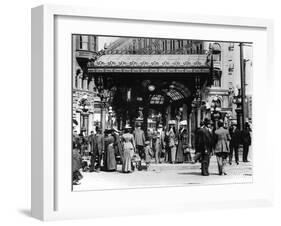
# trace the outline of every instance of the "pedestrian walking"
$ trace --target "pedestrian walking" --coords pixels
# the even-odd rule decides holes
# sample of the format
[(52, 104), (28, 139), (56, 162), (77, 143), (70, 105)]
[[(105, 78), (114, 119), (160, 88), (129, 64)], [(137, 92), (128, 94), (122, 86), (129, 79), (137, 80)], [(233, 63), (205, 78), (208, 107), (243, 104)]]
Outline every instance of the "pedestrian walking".
[(171, 163), (174, 164), (176, 160), (176, 156), (177, 142), (177, 136), (175, 128), (175, 124), (174, 120), (171, 120), (169, 123), (169, 134), (168, 132), (169, 139), (168, 137), (169, 143), (170, 155), (171, 159)]
[(104, 151), (104, 137), (101, 132), (101, 129), (98, 127), (96, 127), (96, 133), (95, 135), (92, 131), (91, 134), (88, 138), (88, 140), (91, 156), (91, 163), (90, 172), (99, 172), (101, 167), (101, 162), (102, 154)]
[(91, 157), (90, 161), (91, 165), (90, 163), (90, 170), (88, 171), (92, 172), (95, 171), (95, 165), (97, 154), (96, 145), (96, 141), (95, 136), (93, 131), (91, 131), (90, 135), (88, 137), (88, 152), (89, 152)]
[(163, 145), (163, 140), (161, 136), (161, 134), (158, 130), (156, 133), (155, 142), (155, 162), (156, 164), (161, 163), (161, 156)]
[(118, 160), (122, 162), (123, 148), (121, 143), (121, 139), (119, 135), (120, 131), (116, 130), (118, 129), (113, 127), (112, 133), (112, 137), (113, 135), (115, 142), (114, 140), (114, 145), (116, 160), (118, 156)]
[(249, 162), (248, 159), (249, 146), (251, 145), (251, 133), (250, 135), (251, 129), (248, 123), (246, 121), (244, 128), (242, 132), (242, 137), (241, 135), (243, 147), (243, 162)]
[(159, 123), (157, 131), (160, 133), (161, 146), (160, 159), (163, 159), (160, 161), (164, 160), (162, 161), (165, 162), (166, 152), (165, 136), (165, 131), (163, 130), (163, 126), (164, 125), (160, 124)]
[(164, 144), (165, 148), (164, 161), (168, 163), (172, 162), (171, 161), (171, 151), (169, 145), (169, 131), (166, 127), (164, 134)]
[(234, 121), (233, 120), (231, 127), (229, 129), (230, 138), (231, 138), (229, 145), (230, 149), (229, 158), (229, 162), (230, 166), (232, 164), (233, 152), (234, 150), (235, 161), (238, 166), (239, 162), (239, 146), (241, 142), (241, 133), (238, 127), (237, 128), (237, 123)]
[(228, 130), (227, 131), (224, 127), (223, 129), (224, 124), (222, 120), (219, 120), (218, 123), (218, 128), (219, 129), (215, 130), (214, 138), (215, 136), (215, 149), (214, 151), (217, 158), (217, 160), (219, 175), (227, 175), (226, 171), (225, 170), (226, 161), (229, 154), (229, 147), (228, 143), (230, 139), (230, 136)]
[(205, 176), (209, 176), (209, 166), (213, 143), (212, 142), (212, 135), (208, 127), (209, 123), (209, 119), (205, 118), (201, 126), (197, 131), (197, 139), (196, 137), (197, 143), (196, 147), (197, 149), (197, 153), (200, 153), (201, 163), (201, 175)]
[(132, 158), (135, 152), (135, 140), (133, 134), (130, 133), (131, 128), (129, 125), (125, 125), (124, 132), (124, 133), (121, 138), (121, 139), (123, 146), (123, 151), (122, 168), (122, 172), (127, 173), (129, 173), (133, 171), (132, 164)]
[(146, 142), (145, 140), (145, 148), (144, 146), (145, 157), (146, 169), (148, 169), (150, 165), (151, 159), (153, 155), (153, 153), (151, 147), (151, 143), (148, 139)]
[(76, 145), (76, 146), (79, 151), (80, 147), (80, 138), (78, 134), (77, 135), (77, 130), (74, 130), (73, 133), (73, 139), (72, 137), (73, 145), (73, 149), (75, 145)]
[(80, 183), (79, 181), (83, 178), (82, 173), (81, 175), (80, 170), (82, 167), (82, 159), (80, 153), (79, 154), (78, 144), (74, 144), (73, 148), (72, 157), (72, 181), (73, 185), (79, 185)]
[[(141, 128), (141, 124), (137, 122), (136, 127), (133, 133), (135, 141), (136, 153), (140, 156), (141, 160), (146, 158), (145, 157), (144, 150), (145, 140), (145, 136), (144, 132)], [(141, 169), (141, 166), (142, 165), (138, 165), (138, 169), (142, 170)], [(140, 160), (140, 164), (141, 164), (141, 162)]]
[(186, 151), (187, 148), (188, 150), (188, 133), (186, 128), (187, 124), (187, 120), (184, 120), (179, 123), (180, 127), (178, 137), (178, 143), (176, 155), (176, 162), (179, 163), (183, 163), (186, 158), (189, 161), (191, 161), (191, 156), (189, 151)]
[(113, 130), (111, 129), (106, 129), (105, 131), (104, 144), (105, 148), (104, 157), (104, 170), (107, 171), (114, 171), (117, 169), (117, 165), (116, 161), (114, 143), (115, 143), (115, 139), (113, 135), (112, 134)]

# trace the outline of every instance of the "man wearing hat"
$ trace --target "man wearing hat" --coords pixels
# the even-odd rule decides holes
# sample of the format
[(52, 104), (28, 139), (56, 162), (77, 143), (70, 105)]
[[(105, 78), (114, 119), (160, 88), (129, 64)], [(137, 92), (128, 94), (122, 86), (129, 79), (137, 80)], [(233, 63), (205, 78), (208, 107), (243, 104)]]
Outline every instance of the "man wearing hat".
[[(91, 133), (90, 137), (89, 138), (89, 142), (91, 149), (92, 158), (91, 159), (91, 165), (90, 172), (96, 171), (99, 172), (101, 167), (101, 160), (102, 154), (104, 151), (104, 137), (101, 132), (101, 130), (97, 125), (96, 130), (96, 134)], [(96, 159), (97, 161), (96, 167), (95, 165)]]
[(159, 124), (158, 127), (157, 131), (159, 132), (161, 144), (161, 148), (160, 159), (163, 154), (164, 160), (165, 162), (165, 156), (166, 152), (165, 147), (166, 149), (165, 140), (165, 133), (163, 129), (163, 125), (161, 124)]
[(197, 150), (200, 154), (201, 152), (201, 174), (204, 176), (209, 176), (209, 168), (210, 156), (212, 152), (212, 146), (213, 144), (212, 139), (212, 135), (208, 127), (209, 123), (209, 119), (205, 118), (200, 129), (198, 129), (197, 134), (197, 139), (196, 137), (197, 143)]
[(218, 123), (218, 129), (216, 129), (214, 133), (215, 139), (215, 147), (214, 152), (217, 158), (217, 160), (219, 175), (227, 175), (226, 171), (225, 170), (226, 160), (229, 154), (229, 147), (228, 142), (230, 139), (229, 131), (224, 128), (224, 124), (223, 120), (219, 120)]
[(230, 146), (229, 161), (230, 166), (232, 163), (233, 153), (233, 149), (234, 151), (235, 157), (235, 161), (238, 166), (239, 162), (239, 154), (238, 152), (239, 146), (241, 142), (241, 133), (237, 125), (236, 121), (233, 121), (231, 127), (229, 129), (229, 133), (231, 138), (229, 146)]
[[(140, 159), (144, 159), (145, 158), (144, 154), (145, 156), (144, 152), (145, 138), (144, 132), (141, 128), (141, 124), (137, 122), (136, 127), (133, 133), (135, 141), (136, 149), (137, 154), (142, 158)], [(139, 167), (139, 170), (141, 170), (141, 167)]]

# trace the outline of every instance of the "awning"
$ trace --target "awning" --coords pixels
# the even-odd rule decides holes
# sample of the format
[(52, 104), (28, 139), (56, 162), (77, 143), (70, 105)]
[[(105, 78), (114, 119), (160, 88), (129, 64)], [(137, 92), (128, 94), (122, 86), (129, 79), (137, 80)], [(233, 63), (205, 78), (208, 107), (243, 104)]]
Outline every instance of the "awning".
[(138, 73), (145, 72), (143, 73), (151, 72), (151, 73), (163, 72), (174, 73), (172, 72), (183, 73), (209, 73), (210, 66), (207, 63), (207, 55), (203, 54), (192, 54), (188, 55), (184, 54), (155, 54), (147, 55), (125, 54), (111, 54), (107, 55), (103, 55), (94, 62), (90, 62), (88, 65), (88, 72), (134, 72)]

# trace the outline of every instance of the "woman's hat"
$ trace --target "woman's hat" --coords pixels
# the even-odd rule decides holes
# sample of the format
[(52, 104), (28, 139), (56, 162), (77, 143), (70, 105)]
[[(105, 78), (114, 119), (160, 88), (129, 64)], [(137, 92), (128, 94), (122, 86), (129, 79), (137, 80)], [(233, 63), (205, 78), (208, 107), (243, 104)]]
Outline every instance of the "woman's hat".
[(124, 128), (125, 129), (131, 129), (132, 127), (128, 124), (126, 124)]
[(171, 125), (175, 125), (176, 123), (176, 121), (174, 120), (169, 120), (168, 124)]
[(187, 124), (187, 120), (183, 120), (178, 124), (181, 125), (186, 126)]

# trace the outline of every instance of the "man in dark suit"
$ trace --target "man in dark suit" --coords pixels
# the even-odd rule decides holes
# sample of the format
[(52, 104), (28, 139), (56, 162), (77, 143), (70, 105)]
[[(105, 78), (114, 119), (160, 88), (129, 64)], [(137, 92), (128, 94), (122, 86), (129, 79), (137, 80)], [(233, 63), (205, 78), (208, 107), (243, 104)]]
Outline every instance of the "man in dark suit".
[[(95, 136), (92, 130), (90, 137), (89, 135), (89, 143), (90, 151), (92, 156), (91, 161), (91, 165), (90, 172), (97, 171), (95, 172), (99, 172), (101, 167), (101, 159), (104, 148), (104, 138), (99, 127), (96, 127), (96, 132)], [(96, 160), (97, 160), (97, 164), (95, 165)]]
[(145, 136), (144, 132), (141, 128), (141, 124), (137, 122), (136, 127), (133, 133), (135, 141), (136, 147), (136, 149), (137, 155), (138, 153), (142, 160), (143, 159), (145, 158), (144, 153), (145, 140)]
[(230, 138), (231, 136), (230, 145), (229, 163), (231, 166), (232, 162), (233, 152), (234, 150), (235, 157), (235, 161), (238, 166), (239, 162), (239, 154), (238, 152), (239, 146), (241, 142), (241, 133), (237, 126), (236, 122), (233, 122), (229, 130)]
[(201, 154), (201, 174), (204, 176), (209, 176), (209, 166), (210, 158), (212, 151), (212, 135), (209, 129), (208, 130), (209, 119), (205, 118), (203, 124), (203, 126), (198, 130), (197, 135), (197, 146), (198, 150)]
[(244, 130), (242, 132), (242, 136), (240, 137), (242, 137), (241, 141), (242, 139), (243, 149), (243, 162), (249, 162), (248, 159), (249, 146), (251, 145), (251, 133), (250, 135), (251, 129), (248, 123), (246, 121), (244, 128)]
[(95, 167), (96, 153), (96, 143), (95, 136), (93, 131), (91, 131), (90, 135), (88, 137), (88, 148), (89, 152), (91, 155), (91, 163), (90, 172), (91, 172), (95, 171)]

